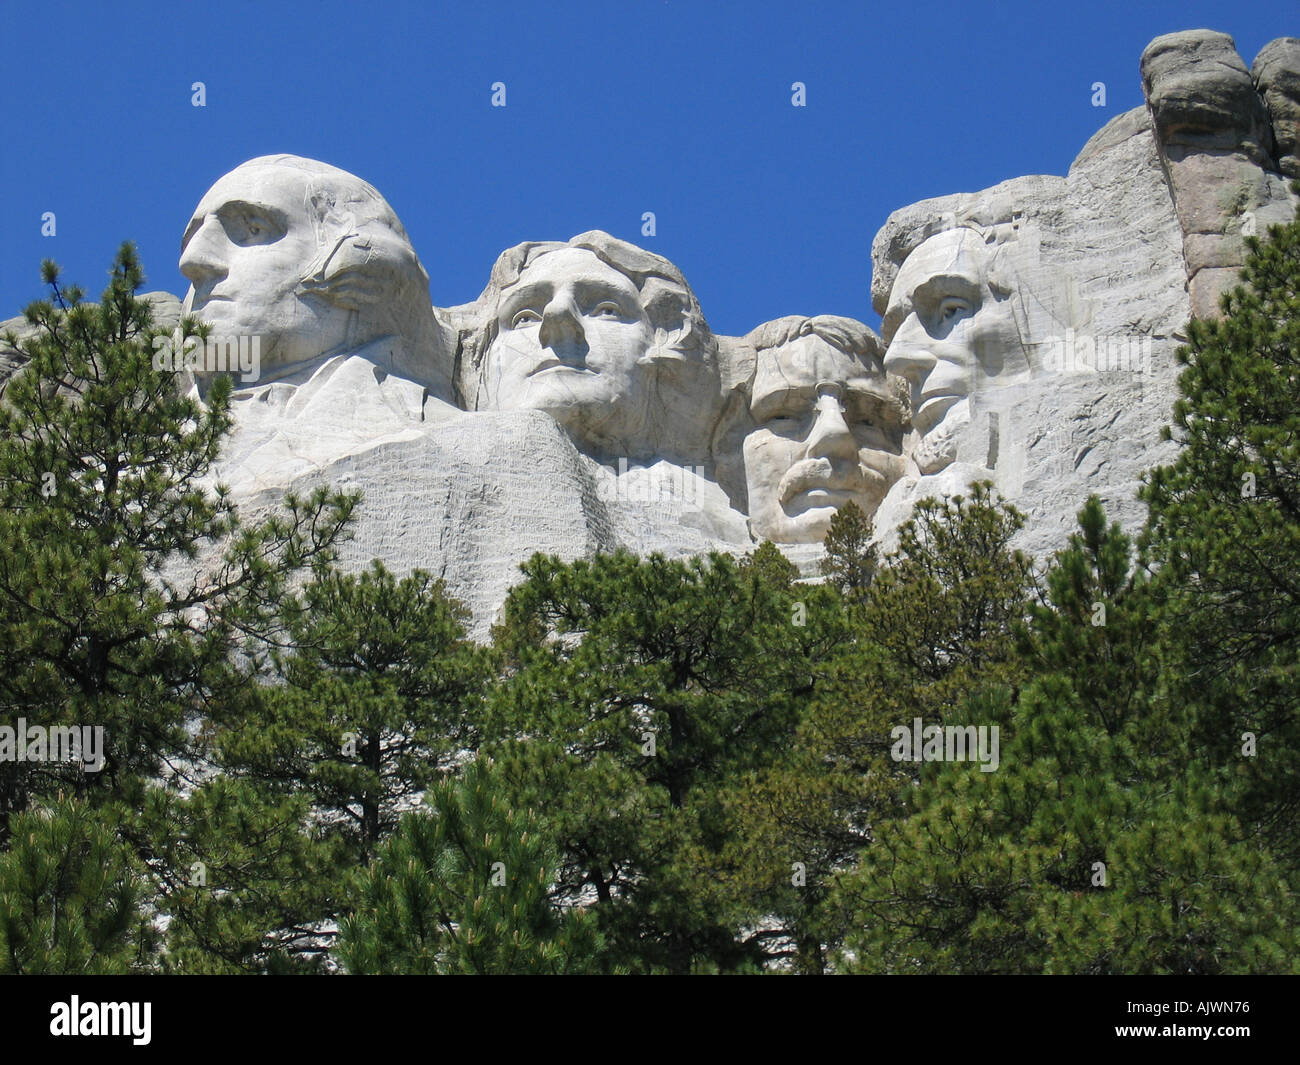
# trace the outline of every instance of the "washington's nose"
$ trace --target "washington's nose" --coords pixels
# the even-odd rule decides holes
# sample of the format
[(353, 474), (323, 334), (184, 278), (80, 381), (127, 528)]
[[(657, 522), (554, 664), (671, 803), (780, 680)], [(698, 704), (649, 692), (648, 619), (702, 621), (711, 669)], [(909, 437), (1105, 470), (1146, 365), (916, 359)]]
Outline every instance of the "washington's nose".
[(839, 395), (833, 391), (827, 391), (819, 394), (812, 428), (806, 444), (806, 457), (811, 458), (841, 458), (856, 457), (857, 446), (841, 407)]
[(205, 284), (212, 284), (226, 276), (228, 269), (225, 259), (220, 250), (224, 233), (218, 220), (214, 217), (208, 217), (191, 237), (182, 252), (179, 265), (181, 273), (198, 289)]
[(554, 348), (581, 344), (585, 339), (579, 312), (571, 296), (566, 293), (557, 293), (544, 308), (539, 334), (539, 342), (543, 348)]
[(931, 341), (929, 336), (921, 325), (916, 315), (912, 313), (892, 337), (884, 358), (884, 368), (886, 372), (901, 375), (915, 387), (922, 383), (936, 364), (936, 359), (929, 349)]

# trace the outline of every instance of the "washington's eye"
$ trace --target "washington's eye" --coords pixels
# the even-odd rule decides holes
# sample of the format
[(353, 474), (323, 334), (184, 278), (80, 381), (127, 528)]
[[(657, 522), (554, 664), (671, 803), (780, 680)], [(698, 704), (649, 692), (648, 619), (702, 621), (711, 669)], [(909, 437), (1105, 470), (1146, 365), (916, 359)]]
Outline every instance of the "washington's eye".
[(612, 301), (603, 301), (594, 308), (592, 312), (592, 316), (600, 318), (622, 318), (622, 311), (618, 304)]
[(284, 227), (268, 217), (252, 210), (233, 207), (223, 212), (223, 222), (229, 239), (238, 246), (252, 246), (272, 243), (284, 235)]
[(511, 329), (517, 329), (529, 325), (541, 322), (541, 316), (535, 310), (529, 309), (524, 309), (515, 313), (511, 320)]
[(957, 298), (947, 298), (942, 301), (939, 307), (939, 317), (941, 322), (950, 322), (969, 311), (971, 306), (964, 300)]

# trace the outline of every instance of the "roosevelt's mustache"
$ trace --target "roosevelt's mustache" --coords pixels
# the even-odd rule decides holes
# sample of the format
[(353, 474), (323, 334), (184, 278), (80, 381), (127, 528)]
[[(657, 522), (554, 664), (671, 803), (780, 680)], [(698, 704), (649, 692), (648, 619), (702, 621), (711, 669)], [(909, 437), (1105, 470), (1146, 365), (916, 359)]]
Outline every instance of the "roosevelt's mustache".
[(783, 504), (801, 493), (814, 489), (830, 489), (860, 493), (874, 480), (884, 481), (875, 470), (866, 470), (858, 463), (837, 467), (824, 457), (800, 460), (792, 466), (781, 479), (778, 486), (778, 497)]

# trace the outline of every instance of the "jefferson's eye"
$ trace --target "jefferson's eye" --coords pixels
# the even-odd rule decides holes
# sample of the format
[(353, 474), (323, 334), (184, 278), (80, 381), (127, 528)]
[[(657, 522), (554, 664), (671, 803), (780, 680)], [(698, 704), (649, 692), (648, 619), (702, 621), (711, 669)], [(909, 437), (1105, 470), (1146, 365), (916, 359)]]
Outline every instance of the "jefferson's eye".
[(535, 310), (529, 309), (524, 309), (517, 312), (511, 320), (511, 328), (516, 329), (533, 324), (540, 323), (541, 317)]
[(603, 301), (594, 308), (592, 312), (592, 317), (605, 318), (622, 318), (622, 311), (618, 304), (612, 301)]

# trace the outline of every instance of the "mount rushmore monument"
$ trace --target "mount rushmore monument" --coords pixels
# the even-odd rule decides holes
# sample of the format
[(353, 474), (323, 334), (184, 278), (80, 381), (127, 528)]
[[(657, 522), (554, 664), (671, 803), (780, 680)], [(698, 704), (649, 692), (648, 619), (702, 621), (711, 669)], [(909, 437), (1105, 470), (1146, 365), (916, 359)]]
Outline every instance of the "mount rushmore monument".
[(184, 300), (153, 294), (158, 319), (170, 326), (184, 310), (211, 325), (213, 336), (256, 339), (256, 360), (223, 366), (194, 360), (191, 384), (202, 397), (215, 372), (235, 368), (235, 424), (218, 476), (252, 512), (321, 482), (364, 492), (361, 517), (343, 559), (354, 566), (378, 556), (399, 573), (418, 566), (444, 578), (485, 632), (524, 560), (538, 550), (570, 558), (618, 548), (675, 555), (748, 550), (771, 539), (811, 576), (833, 513), (851, 499), (869, 513), (886, 548), (917, 499), (960, 491), (985, 478), (1029, 517), (1019, 546), (1043, 556), (1060, 545), (1086, 495), (1095, 492), (1128, 528), (1142, 521), (1139, 476), (1177, 445), (1159, 440), (1177, 390), (1175, 351), (1188, 316), (1212, 316), (1243, 259), (1243, 237), (1295, 216), (1287, 181), (1300, 175), (1300, 38), (1273, 40), (1247, 68), (1227, 35), (1190, 30), (1156, 38), (1140, 59), (1145, 105), (1112, 119), (1085, 144), (1065, 176), (1030, 176), (902, 207), (885, 219), (871, 247), (871, 302), (882, 321), (880, 334), (849, 314), (799, 314), (785, 306), (741, 337), (715, 335), (688, 281), (668, 259), (599, 231), (515, 245), (497, 257), (475, 302), (442, 309), (400, 220), (377, 189), (332, 165), (284, 154), (249, 160), (204, 192), (182, 234), (181, 270), (191, 286)]

